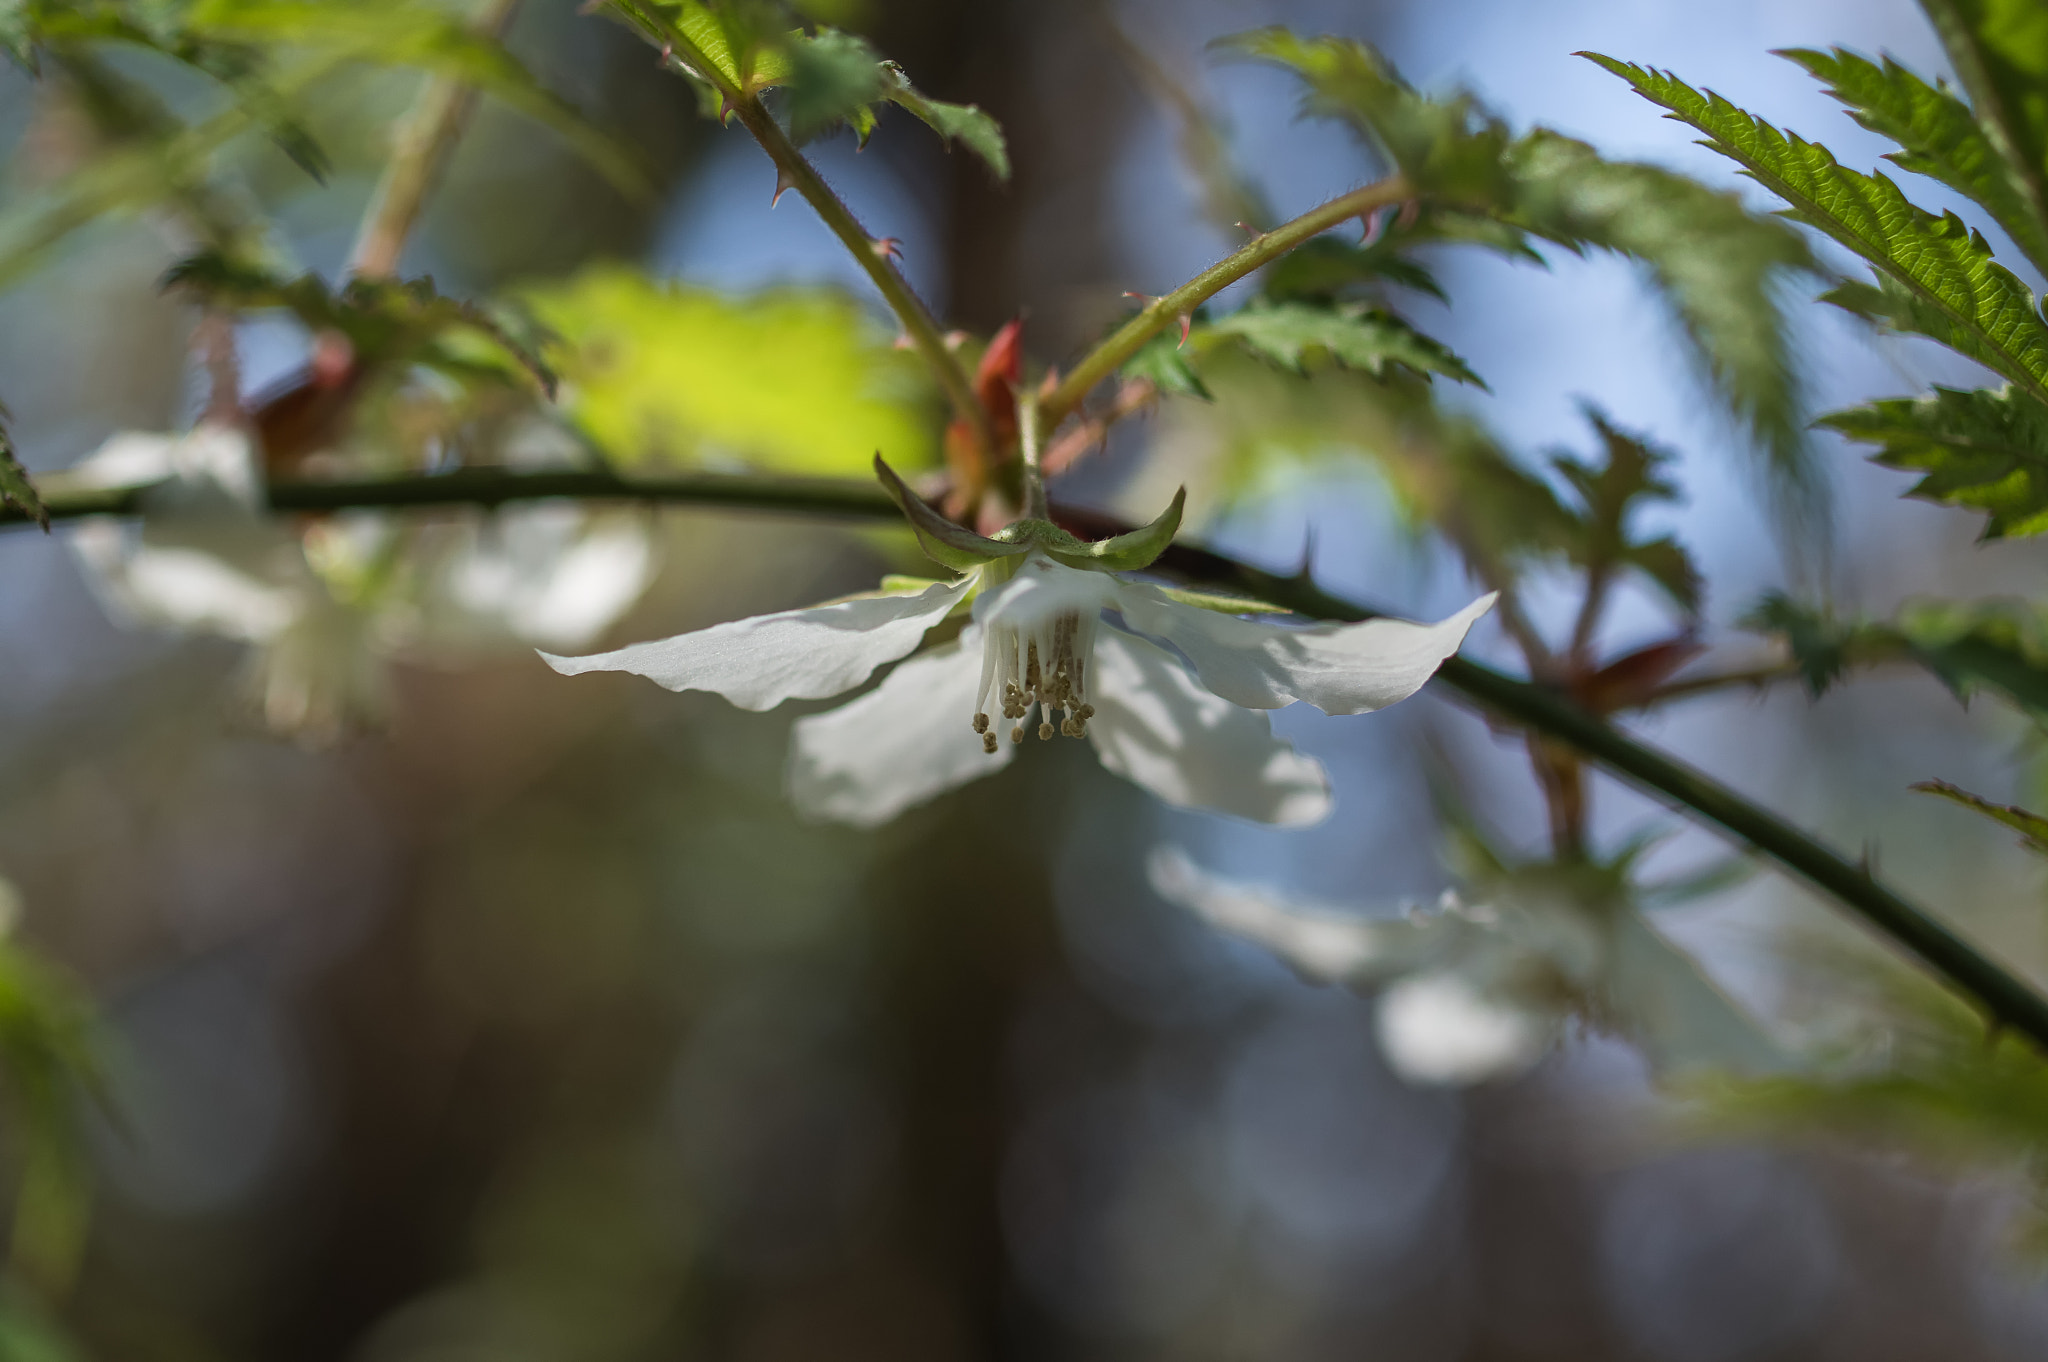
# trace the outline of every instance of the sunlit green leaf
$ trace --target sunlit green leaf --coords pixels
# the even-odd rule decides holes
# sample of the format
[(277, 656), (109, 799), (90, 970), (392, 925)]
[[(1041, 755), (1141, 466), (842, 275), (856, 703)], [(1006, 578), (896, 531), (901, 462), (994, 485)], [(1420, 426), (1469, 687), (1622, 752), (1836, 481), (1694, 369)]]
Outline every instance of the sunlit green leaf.
[(2029, 188), (1993, 144), (1993, 134), (1947, 86), (1931, 86), (1887, 56), (1879, 64), (1840, 48), (1825, 52), (1798, 48), (1780, 53), (1829, 85), (1829, 93), (1846, 105), (1859, 125), (1892, 139), (1903, 149), (1886, 157), (1908, 171), (1927, 176), (1956, 190), (1985, 208), (2038, 268), (2048, 270), (2048, 237), (2039, 208), (2028, 199)]
[(1919, 304), (1938, 313), (1947, 325), (1938, 337), (2040, 399), (2048, 402), (2048, 330), (2028, 289), (1993, 258), (1987, 243), (1951, 212), (1938, 217), (1911, 204), (1887, 176), (1863, 174), (1839, 165), (1826, 148), (1781, 131), (1710, 92), (1702, 94), (1669, 75), (1592, 54), (1586, 54), (1676, 117), (1708, 135), (1706, 145), (1737, 162), (1745, 172), (1790, 204), (1791, 215), (1849, 248), (1911, 292)]
[(894, 63), (884, 63), (894, 82), (887, 90), (887, 98), (912, 114), (949, 142), (958, 141), (980, 158), (1000, 180), (1008, 180), (1011, 169), (1006, 141), (999, 124), (976, 105), (952, 103), (932, 99), (915, 89)]
[(1170, 330), (1153, 337), (1124, 363), (1119, 372), (1124, 379), (1149, 382), (1162, 394), (1194, 397), (1210, 401), (1211, 395), (1192, 365), (1187, 351), (1176, 332)]
[(783, 83), (783, 108), (792, 138), (802, 144), (842, 123), (855, 123), (863, 141), (874, 121), (868, 107), (883, 95), (890, 82), (877, 54), (863, 38), (826, 28), (812, 38), (799, 34), (788, 40), (788, 74)]
[(2048, 409), (2020, 391), (1954, 390), (1937, 386), (1929, 396), (1917, 399), (1889, 399), (1823, 417), (1821, 423), (1855, 439), (1882, 447), (1873, 460), (1886, 466), (1924, 474), (1908, 494), (1922, 499), (1988, 512), (1985, 538), (2033, 535), (2048, 529)]
[(901, 469), (927, 466), (937, 453), (929, 383), (915, 357), (895, 349), (857, 306), (837, 292), (787, 289), (740, 297), (655, 281), (626, 266), (596, 266), (564, 283), (539, 287), (522, 294), (540, 321), (562, 339), (551, 354), (565, 381), (563, 405), (573, 421), (616, 462), (625, 465), (735, 461), (779, 471), (863, 475), (878, 448)]
[(2022, 191), (2030, 219), (2038, 228), (2048, 223), (2048, 15), (2035, 0), (1922, 0), (1922, 6), (1940, 37), (1961, 84)]
[(1259, 357), (1300, 372), (1311, 354), (1326, 355), (1335, 363), (1378, 376), (1386, 373), (1390, 365), (1400, 365), (1421, 374), (1439, 374), (1482, 388), (1486, 385), (1452, 351), (1385, 311), (1290, 302), (1253, 304), (1205, 324), (1196, 331), (1194, 343), (1202, 347), (1219, 338), (1236, 339)]

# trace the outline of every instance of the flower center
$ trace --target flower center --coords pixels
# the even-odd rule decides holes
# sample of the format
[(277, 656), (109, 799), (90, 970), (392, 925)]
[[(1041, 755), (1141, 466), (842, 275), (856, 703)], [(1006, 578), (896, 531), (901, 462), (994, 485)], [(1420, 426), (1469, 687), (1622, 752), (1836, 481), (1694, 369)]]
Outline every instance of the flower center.
[(1086, 675), (1100, 612), (1064, 610), (1034, 619), (990, 622), (985, 632), (982, 679), (972, 726), (989, 754), (999, 750), (989, 711), (992, 699), (999, 703), (1002, 717), (1011, 722), (1010, 741), (1022, 743), (1034, 707), (1041, 713), (1036, 732), (1042, 741), (1055, 736), (1055, 714), (1063, 714), (1056, 731), (1068, 737), (1086, 737), (1086, 724), (1096, 711), (1087, 701)]

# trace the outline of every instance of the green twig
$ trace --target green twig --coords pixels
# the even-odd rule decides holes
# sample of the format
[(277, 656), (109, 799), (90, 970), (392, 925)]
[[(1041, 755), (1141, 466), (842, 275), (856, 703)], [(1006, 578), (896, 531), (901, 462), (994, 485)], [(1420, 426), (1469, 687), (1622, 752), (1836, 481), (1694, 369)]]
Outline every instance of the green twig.
[(891, 260), (887, 242), (872, 236), (778, 125), (755, 93), (736, 88), (682, 31), (658, 13), (630, 0), (616, 0), (614, 7), (663, 51), (667, 65), (712, 84), (727, 108), (765, 150), (777, 170), (778, 195), (784, 187), (794, 189), (807, 202), (870, 278), (945, 391), (956, 417), (968, 426), (986, 459), (992, 462), (1005, 452), (995, 449), (990, 421), (959, 358), (946, 343), (943, 329)]
[[(2048, 1052), (2048, 1000), (1859, 866), (1700, 771), (1650, 748), (1587, 713), (1554, 689), (1520, 680), (1462, 657), (1452, 657), (1436, 679), (1496, 717), (1565, 745), (1654, 797), (1718, 827), (1835, 898), (1981, 1006), (1995, 1023), (2009, 1026)], [(330, 511), (350, 508), (485, 505), (548, 498), (703, 504), (763, 511), (892, 519), (900, 513), (878, 486), (862, 481), (713, 473), (681, 474), (659, 479), (630, 479), (598, 472), (535, 473), (471, 467), (439, 475), (411, 475), (381, 480), (273, 483), (267, 491), (270, 507), (283, 512)], [(1315, 619), (1358, 620), (1380, 613), (1324, 593), (1303, 577), (1278, 577), (1201, 549), (1178, 544), (1159, 564), (1199, 582), (1233, 587)], [(149, 487), (82, 488), (53, 475), (43, 497), (53, 519), (137, 512)], [(0, 509), (0, 525), (35, 523), (21, 512)]]
[(1109, 377), (1154, 336), (1233, 283), (1333, 226), (1410, 198), (1413, 194), (1403, 177), (1394, 175), (1332, 200), (1255, 238), (1170, 293), (1151, 299), (1144, 308), (1082, 358), (1039, 403), (1046, 430), (1054, 429), (1098, 383)]
[[(396, 275), (403, 248), (435, 183), (467, 125), (477, 101), (477, 88), (455, 76), (430, 78), (398, 128), (390, 156), (360, 228), (350, 259), (351, 273), (365, 277), (384, 278)], [(471, 22), (479, 36), (497, 38), (508, 27), (520, 0), (485, 0)]]

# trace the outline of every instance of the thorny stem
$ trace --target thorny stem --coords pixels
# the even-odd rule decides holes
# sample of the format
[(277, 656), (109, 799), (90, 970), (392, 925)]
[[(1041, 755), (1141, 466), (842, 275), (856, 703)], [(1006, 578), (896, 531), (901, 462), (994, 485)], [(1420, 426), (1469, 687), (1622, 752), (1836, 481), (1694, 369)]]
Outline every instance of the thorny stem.
[[(1857, 864), (1707, 775), (1643, 744), (1583, 710), (1554, 688), (1513, 677), (1458, 655), (1445, 662), (1435, 678), (1493, 716), (1571, 749), (1652, 796), (1720, 828), (1833, 897), (1981, 1006), (1992, 1022), (2011, 1027), (2048, 1053), (2048, 1000)], [(708, 504), (765, 511), (894, 519), (900, 512), (874, 484), (847, 480), (699, 473), (657, 480), (627, 479), (608, 473), (522, 473), (478, 466), (440, 475), (411, 475), (382, 480), (278, 482), (267, 488), (270, 507), (279, 511), (501, 503), (540, 498), (572, 498)], [(1315, 619), (1360, 620), (1381, 613), (1324, 593), (1304, 577), (1282, 577), (1182, 544), (1159, 563), (1199, 583), (1233, 587)], [(55, 476), (46, 482), (44, 499), (53, 519), (138, 512), (150, 487), (82, 488)], [(22, 512), (0, 509), (0, 525), (34, 523)]]
[(1041, 416), (1047, 429), (1053, 429), (1082, 402), (1090, 391), (1115, 371), (1155, 335), (1228, 286), (1332, 226), (1413, 197), (1405, 178), (1397, 174), (1345, 194), (1259, 236), (1173, 291), (1149, 301), (1144, 308), (1082, 358), (1041, 401)]
[[(454, 76), (429, 79), (399, 127), (391, 154), (360, 229), (350, 260), (351, 273), (366, 278), (394, 277), (406, 241), (417, 222), (430, 193), (467, 124), (478, 100), (476, 87)], [(479, 36), (500, 37), (511, 22), (520, 0), (485, 0), (471, 22)]]
[(776, 167), (778, 189), (794, 188), (824, 222), (870, 278), (945, 391), (957, 418), (968, 426), (987, 462), (992, 463), (1005, 452), (995, 449), (990, 422), (957, 355), (947, 346), (942, 328), (886, 254), (883, 243), (871, 235), (784, 133), (756, 94), (735, 87), (678, 28), (634, 0), (615, 0), (614, 8), (663, 49), (665, 64), (714, 85), (725, 105), (758, 142)]

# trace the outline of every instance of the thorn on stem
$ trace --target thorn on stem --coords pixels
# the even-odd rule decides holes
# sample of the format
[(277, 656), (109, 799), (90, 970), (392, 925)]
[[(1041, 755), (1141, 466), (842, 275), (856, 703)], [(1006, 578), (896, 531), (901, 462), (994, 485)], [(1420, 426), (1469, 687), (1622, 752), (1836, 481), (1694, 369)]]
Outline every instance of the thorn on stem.
[(1180, 338), (1176, 349), (1184, 348), (1189, 338), (1191, 332), (1192, 318), (1191, 312), (1181, 312), (1178, 316), (1180, 331)]
[(902, 245), (900, 239), (892, 237), (882, 237), (871, 241), (871, 248), (877, 256), (892, 262), (900, 261), (903, 257)]
[(1262, 230), (1249, 222), (1243, 221), (1237, 221), (1234, 225), (1251, 237), (1257, 239), (1265, 234)]
[(1411, 198), (1402, 202), (1396, 220), (1397, 225), (1402, 231), (1411, 228), (1418, 222), (1421, 209), (1420, 200), (1416, 198)]
[(771, 210), (775, 207), (783, 193), (797, 186), (795, 177), (788, 169), (778, 167), (776, 184), (771, 199)]
[(1380, 209), (1372, 209), (1360, 215), (1362, 226), (1362, 232), (1359, 244), (1363, 248), (1373, 245), (1380, 235), (1384, 219)]

